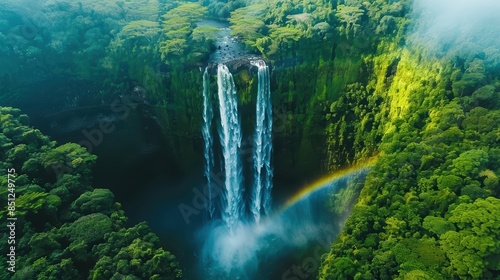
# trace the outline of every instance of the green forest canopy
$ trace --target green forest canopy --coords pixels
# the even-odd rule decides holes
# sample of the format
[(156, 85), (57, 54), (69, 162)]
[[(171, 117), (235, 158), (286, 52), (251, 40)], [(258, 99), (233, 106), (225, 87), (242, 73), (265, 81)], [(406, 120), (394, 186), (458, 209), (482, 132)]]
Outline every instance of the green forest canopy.
[[(125, 279), (182, 279), (182, 273), (174, 256), (160, 247), (158, 238), (144, 222), (129, 228), (125, 226), (126, 218), (120, 204), (114, 200), (114, 195), (107, 189), (92, 188), (91, 183), (91, 168), (96, 159), (96, 155), (91, 155), (82, 147), (71, 142), (60, 146), (36, 129), (29, 127), (29, 119), (17, 109), (6, 107), (0, 107), (0, 165), (3, 170), (14, 168), (16, 172), (15, 180), (16, 248), (16, 271), (14, 275), (6, 269), (7, 257), (4, 253), (1, 257), (1, 266), (0, 279), (13, 279)], [(1, 205), (7, 205), (8, 188), (2, 188), (0, 195)], [(2, 227), (6, 228), (8, 213), (7, 208), (1, 208), (0, 215), (2, 219)], [(8, 177), (7, 173), (0, 175), (0, 183), (6, 187)], [(10, 245), (6, 242), (2, 242), (0, 250), (7, 252)], [(1, 231), (5, 241), (7, 232)]]
[[(453, 50), (435, 53), (410, 38), (414, 22), (410, 13), (413, 2), (384, 0), (364, 1), (228, 1), (206, 1), (196, 2), (124, 1), (94, 1), (80, 7), (72, 2), (60, 1), (59, 6), (47, 6), (45, 12), (50, 22), (57, 22), (49, 32), (38, 31), (29, 41), (17, 31), (20, 26), (8, 18), (0, 23), (0, 52), (7, 65), (19, 65), (19, 71), (30, 71), (39, 75), (69, 73), (81, 78), (104, 77), (102, 85), (108, 95), (121, 94), (127, 86), (125, 79), (138, 79), (157, 100), (174, 99), (179, 117), (196, 110), (199, 80), (199, 67), (211, 52), (214, 30), (196, 26), (197, 19), (212, 17), (229, 21), (233, 32), (250, 51), (260, 54), (273, 64), (273, 104), (283, 104), (288, 120), (284, 133), (303, 134), (296, 160), (306, 162), (313, 145), (308, 135), (319, 136), (326, 172), (382, 152), (382, 156), (371, 171), (342, 232), (324, 257), (319, 273), (319, 279), (491, 279), (500, 273), (500, 234), (498, 226), (500, 157), (500, 86), (498, 49), (474, 50), (464, 53)], [(38, 131), (28, 127), (27, 117), (15, 109), (3, 108), (2, 113), (2, 163), (6, 169), (13, 165), (24, 174), (19, 177), (19, 210), (29, 219), (34, 219), (24, 231), (20, 246), (27, 257), (23, 278), (40, 273), (58, 278), (60, 272), (75, 276), (84, 267), (100, 280), (117, 275), (155, 273), (180, 277), (174, 257), (158, 246), (158, 240), (143, 223), (128, 229), (122, 227), (125, 217), (109, 191), (89, 187), (90, 166), (96, 159), (74, 144), (56, 145)], [(4, 67), (0, 91), (15, 92), (23, 76), (15, 72), (16, 67)], [(150, 65), (159, 60), (174, 70), (158, 79), (150, 79)], [(92, 236), (80, 232), (90, 218), (100, 221)], [(61, 175), (50, 170), (54, 166), (70, 168), (71, 172)], [(150, 255), (139, 255), (139, 248), (155, 247)], [(157, 267), (158, 261), (173, 265), (167, 272)], [(130, 66), (125, 74), (120, 66), (124, 61)], [(332, 196), (332, 206), (340, 197)], [(143, 238), (126, 239), (123, 235)]]

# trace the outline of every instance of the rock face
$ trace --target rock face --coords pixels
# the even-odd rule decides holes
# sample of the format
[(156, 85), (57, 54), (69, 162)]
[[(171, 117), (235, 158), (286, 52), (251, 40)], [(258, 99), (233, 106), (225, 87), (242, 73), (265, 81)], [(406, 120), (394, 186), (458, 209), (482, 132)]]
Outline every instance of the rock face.
[[(224, 63), (228, 68), (231, 73), (236, 73), (242, 70), (247, 70), (249, 73), (253, 75), (258, 73), (258, 68), (250, 62), (258, 60), (262, 60), (262, 58), (261, 57), (253, 56), (249, 56), (247, 57), (241, 58), (224, 62)], [(209, 62), (208, 66), (208, 73), (212, 75), (217, 75), (217, 67), (218, 63), (214, 62)]]
[(210, 55), (207, 65), (209, 74), (212, 75), (217, 75), (217, 64), (222, 63), (226, 65), (231, 73), (234, 74), (245, 69), (252, 75), (257, 74), (258, 70), (257, 67), (251, 64), (251, 61), (262, 60), (262, 58), (254, 54), (249, 53), (238, 37), (231, 35), (231, 30), (227, 23), (210, 20), (204, 20), (197, 23), (198, 26), (207, 26), (214, 27), (219, 29), (216, 34), (215, 47)]

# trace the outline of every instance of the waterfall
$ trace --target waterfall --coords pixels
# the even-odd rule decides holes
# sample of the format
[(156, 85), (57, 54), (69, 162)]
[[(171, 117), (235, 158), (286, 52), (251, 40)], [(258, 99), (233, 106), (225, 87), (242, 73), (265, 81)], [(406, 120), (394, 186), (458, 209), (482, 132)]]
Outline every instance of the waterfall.
[(239, 149), (241, 146), (241, 130), (238, 112), (238, 105), (235, 85), (231, 74), (225, 65), (219, 63), (217, 72), (218, 78), (218, 94), (220, 111), (221, 127), (219, 134), (224, 160), (225, 184), (226, 191), (225, 198), (225, 208), (222, 214), (223, 219), (226, 223), (230, 230), (234, 229), (236, 225), (241, 219), (241, 210), (243, 207), (243, 200), (241, 186), (241, 169), (239, 157)]
[[(222, 166), (225, 176), (221, 218), (232, 232), (239, 222), (245, 222), (241, 220), (248, 215), (242, 211), (246, 208), (246, 202), (243, 196), (242, 175), (242, 165), (239, 154), (241, 147), (242, 135), (238, 109), (238, 103), (236, 90), (233, 78), (227, 67), (223, 64), (219, 64), (217, 71), (218, 97), (220, 114), (220, 124), (219, 135), (223, 156)], [(271, 196), (273, 172), (271, 163), (272, 151), (272, 113), (269, 69), (263, 60), (252, 62), (258, 69), (258, 88), (256, 106), (256, 122), (252, 148), (253, 174), (251, 199), (249, 206), (254, 221), (258, 223), (263, 215), (268, 215), (271, 211), (272, 196)], [(204, 124), (202, 129), (205, 147), (205, 173), (208, 183), (208, 211), (211, 218), (213, 218), (215, 209), (213, 201), (211, 175), (214, 165), (213, 142), (211, 131), (212, 120), (214, 115), (209, 92), (209, 72), (206, 68), (203, 77), (203, 89), (204, 107), (203, 114)]]
[(259, 222), (261, 214), (261, 209), (263, 205), (265, 215), (270, 214), (271, 208), (271, 203), (272, 199), (271, 195), (273, 171), (271, 165), (272, 143), (272, 111), (270, 89), (270, 80), (268, 67), (263, 60), (252, 63), (258, 67), (258, 87), (256, 107), (256, 122), (254, 140), (253, 158), (254, 166), (254, 179), (253, 194), (251, 208), (255, 221)]
[(203, 117), (204, 123), (202, 128), (202, 132), (204, 141), (205, 172), (205, 176), (207, 180), (208, 196), (208, 210), (210, 218), (213, 218), (215, 207), (214, 209), (213, 201), (211, 175), (214, 164), (213, 153), (213, 141), (211, 131), (211, 126), (213, 117), (213, 113), (212, 104), (210, 99), (209, 88), (210, 86), (209, 75), (206, 67), (203, 76)]

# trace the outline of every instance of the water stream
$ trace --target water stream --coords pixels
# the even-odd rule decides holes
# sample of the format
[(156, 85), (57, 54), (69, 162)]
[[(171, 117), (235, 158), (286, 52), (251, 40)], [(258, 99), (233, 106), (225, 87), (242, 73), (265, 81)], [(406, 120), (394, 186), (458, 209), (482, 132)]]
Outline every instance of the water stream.
[(251, 64), (258, 66), (258, 86), (256, 108), (256, 121), (254, 141), (254, 150), (253, 154), (254, 168), (254, 181), (253, 196), (251, 208), (254, 218), (257, 223), (260, 221), (261, 213), (261, 208), (264, 208), (264, 212), (267, 216), (271, 211), (271, 204), (272, 200), (271, 193), (273, 182), (272, 183), (273, 174), (271, 158), (272, 154), (272, 111), (270, 85), (269, 68), (262, 59)]
[(226, 199), (222, 215), (223, 219), (230, 230), (234, 230), (238, 222), (241, 221), (243, 200), (241, 184), (241, 176), (242, 170), (239, 155), (239, 151), (242, 139), (241, 128), (238, 111), (238, 104), (235, 86), (232, 75), (224, 64), (219, 64), (217, 73), (218, 83), (218, 92), (220, 115), (220, 123), (221, 127), (219, 134), (222, 150), (224, 162), (225, 181), (226, 193), (222, 196)]

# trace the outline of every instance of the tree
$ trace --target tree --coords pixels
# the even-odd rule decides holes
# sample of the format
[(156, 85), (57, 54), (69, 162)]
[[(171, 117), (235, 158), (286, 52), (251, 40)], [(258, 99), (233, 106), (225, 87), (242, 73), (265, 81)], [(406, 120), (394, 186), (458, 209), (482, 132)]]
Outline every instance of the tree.
[(462, 188), (463, 184), (463, 179), (455, 175), (446, 175), (438, 177), (437, 182), (439, 190), (443, 190), (448, 189), (457, 192)]
[(304, 34), (301, 30), (295, 28), (289, 27), (277, 27), (279, 28), (272, 29), (271, 33), (269, 37), (270, 37), (273, 43), (269, 48), (268, 53), (271, 54), (285, 52), (290, 49), (294, 46), (294, 42), (298, 42)]
[(256, 42), (268, 34), (268, 28), (264, 22), (264, 16), (267, 9), (266, 5), (260, 4), (255, 4), (241, 8), (240, 8), (231, 13), (231, 16), (229, 20), (231, 24), (231, 31), (233, 35), (241, 38), (246, 47), (252, 50), (258, 46), (256, 45), (263, 45)]
[(187, 44), (187, 40), (185, 39), (178, 38), (174, 38), (164, 42), (164, 43), (162, 47), (160, 49), (162, 52), (163, 58), (166, 59), (169, 57), (181, 57), (185, 52), (188, 46)]
[(113, 211), (114, 195), (110, 190), (106, 189), (95, 189), (91, 192), (89, 191), (84, 193), (77, 199), (71, 204), (70, 209), (84, 215), (86, 214), (97, 213), (111, 214)]
[[(91, 176), (91, 167), (94, 163), (97, 157), (94, 155), (88, 153), (84, 148), (77, 144), (73, 143), (66, 143), (52, 150), (45, 154), (42, 161), (43, 167), (47, 169), (49, 172), (53, 172), (58, 178), (62, 177), (64, 173), (79, 174), (85, 177)], [(65, 170), (66, 172), (57, 172), (59, 170)]]
[(499, 179), (495, 172), (494, 172), (491, 170), (486, 170), (479, 173), (479, 176), (483, 178), (484, 176), (484, 180), (483, 183), (485, 187), (486, 190), (488, 190), (492, 191), (497, 194), (498, 194), (497, 189), (499, 185)]
[(482, 150), (473, 149), (475, 150), (466, 151), (461, 153), (459, 157), (453, 160), (453, 166), (452, 172), (456, 174), (466, 178), (468, 177), (477, 178), (479, 174), (479, 172), (485, 170), (485, 165), (488, 161), (488, 153)]
[(425, 133), (432, 134), (449, 129), (450, 127), (457, 126), (461, 123), (464, 118), (464, 112), (462, 107), (457, 102), (453, 101), (443, 106), (440, 106), (430, 111), (429, 115), (431, 122), (427, 125), (425, 129)]
[(455, 96), (460, 96), (471, 95), (474, 91), (484, 80), (486, 78), (485, 73), (486, 70), (484, 65), (484, 61), (477, 58), (470, 62), (466, 70), (461, 79), (453, 82), (452, 86)]
[(480, 106), (471, 110), (466, 114), (465, 118), (462, 123), (463, 128), (466, 130), (466, 133), (474, 132), (478, 133), (483, 134), (490, 132), (496, 127), (498, 127), (498, 123), (500, 119), (497, 115), (485, 108)]
[(456, 230), (455, 226), (450, 222), (445, 219), (440, 217), (428, 216), (426, 217), (425, 217), (422, 225), (425, 229), (439, 236), (447, 232), (452, 230)]
[(208, 26), (197, 26), (193, 31), (191, 35), (193, 41), (196, 42), (203, 43), (208, 40), (213, 42), (216, 38), (216, 34), (218, 31), (218, 29), (214, 27)]
[[(210, 40), (199, 40), (199, 31), (193, 38), (192, 35), (196, 27), (195, 23), (207, 14), (207, 9), (195, 3), (184, 3), (173, 9), (172, 9), (162, 16), (164, 20), (162, 24), (162, 29), (165, 35), (165, 39), (160, 44), (160, 48), (161, 58), (168, 63), (177, 62), (185, 62), (189, 53), (202, 51), (206, 52), (210, 49), (205, 45), (210, 44)], [(202, 59), (202, 57), (196, 56), (196, 60)], [(198, 62), (192, 60), (191, 63)]]
[(334, 28), (327, 22), (320, 22), (313, 26), (313, 30), (316, 31), (318, 36), (323, 39), (330, 39), (328, 38), (332, 37)]
[(61, 244), (57, 240), (61, 237), (59, 237), (52, 232), (43, 232), (39, 233), (35, 233), (31, 238), (28, 244), (33, 248), (32, 253), (28, 258), (35, 260), (39, 258), (47, 255), (47, 252), (51, 252), (56, 253), (54, 252), (61, 249)]
[(450, 260), (451, 267), (453, 268), (453, 273), (460, 277), (472, 277), (477, 279), (482, 277), (483, 273), (486, 268), (496, 271), (500, 270), (494, 263), (486, 262), (492, 256), (500, 257), (500, 199), (489, 197), (485, 199), (478, 199), (473, 203), (467, 203), (461, 204), (451, 211), (451, 215), (448, 220), (454, 224), (459, 231), (448, 231), (440, 237), (442, 246)]
[[(114, 257), (125, 247), (131, 250), (131, 257), (120, 260), (120, 269), (127, 272), (126, 277), (137, 279), (182, 279), (182, 273), (174, 256), (160, 247), (158, 238), (144, 223), (130, 229), (125, 228), (126, 218), (118, 203), (114, 203), (114, 196), (109, 190), (91, 188), (91, 166), (97, 159), (78, 144), (70, 143), (59, 146), (39, 131), (27, 126), (28, 120), (16, 109), (0, 107), (0, 165), (6, 171), (15, 168), (16, 217), (18, 226), (16, 230), (16, 253), (23, 256), (16, 259), (16, 271), (13, 275), (6, 269), (0, 271), (0, 279), (71, 279), (90, 278), (100, 273), (89, 274), (89, 269)], [(6, 206), (9, 191), (7, 187), (11, 171), (0, 175), (0, 184), (7, 186), (0, 190), (0, 202)], [(1, 227), (6, 228), (9, 208), (0, 208), (0, 217), (4, 217)], [(5, 242), (0, 245), (2, 251), (9, 252), (11, 244)], [(64, 172), (58, 173), (54, 170), (53, 165), (62, 165)], [(4, 263), (8, 262), (5, 254), (0, 259)], [(92, 248), (107, 248), (100, 251)], [(111, 279), (112, 274), (103, 279)], [(133, 243), (135, 239), (141, 240)]]
[(125, 275), (129, 274), (131, 269), (136, 270), (136, 275), (143, 279), (162, 277), (162, 279), (182, 279), (182, 272), (178, 267), (177, 262), (174, 256), (161, 248), (157, 249), (153, 249), (159, 241), (157, 237), (153, 234), (145, 223), (140, 223), (134, 227), (127, 229), (122, 229), (107, 236), (106, 242), (94, 247), (94, 252), (100, 256), (102, 256), (93, 268), (91, 272), (95, 279), (109, 279), (118, 274)]
[(83, 241), (87, 244), (93, 244), (93, 243), (101, 240), (107, 232), (109, 232), (111, 228), (111, 220), (105, 215), (101, 213), (95, 213), (81, 217), (77, 220), (66, 227), (63, 230), (70, 241), (75, 242)]
[(496, 92), (495, 86), (491, 85), (488, 85), (481, 87), (473, 92), (472, 97), (475, 102), (480, 102), (480, 104), (484, 104), (485, 107), (495, 105), (497, 104), (495, 104), (498, 99), (498, 92)]
[(80, 175), (76, 174), (77, 175), (69, 174), (63, 174), (56, 182), (52, 187), (50, 193), (58, 196), (65, 201), (72, 201), (84, 192), (90, 190), (91, 188), (85, 184), (82, 184), (84, 181)]
[(339, 31), (344, 34), (348, 37), (352, 32), (355, 36), (357, 31), (360, 26), (359, 22), (360, 22), (361, 18), (364, 14), (364, 10), (361, 9), (360, 6), (348, 6), (341, 4), (337, 6), (335, 17), (344, 25), (341, 26)]
[(356, 267), (351, 259), (344, 257), (340, 257), (342, 258), (336, 258), (333, 263), (336, 272), (337, 273), (333, 276), (338, 279), (348, 279), (350, 274), (351, 275), (356, 271)]
[(161, 30), (159, 24), (155, 22), (147, 20), (139, 20), (135, 21), (132, 21), (125, 25), (117, 36), (121, 40), (138, 40), (143, 38), (147, 41), (144, 43), (153, 43), (154, 38), (158, 36)]

